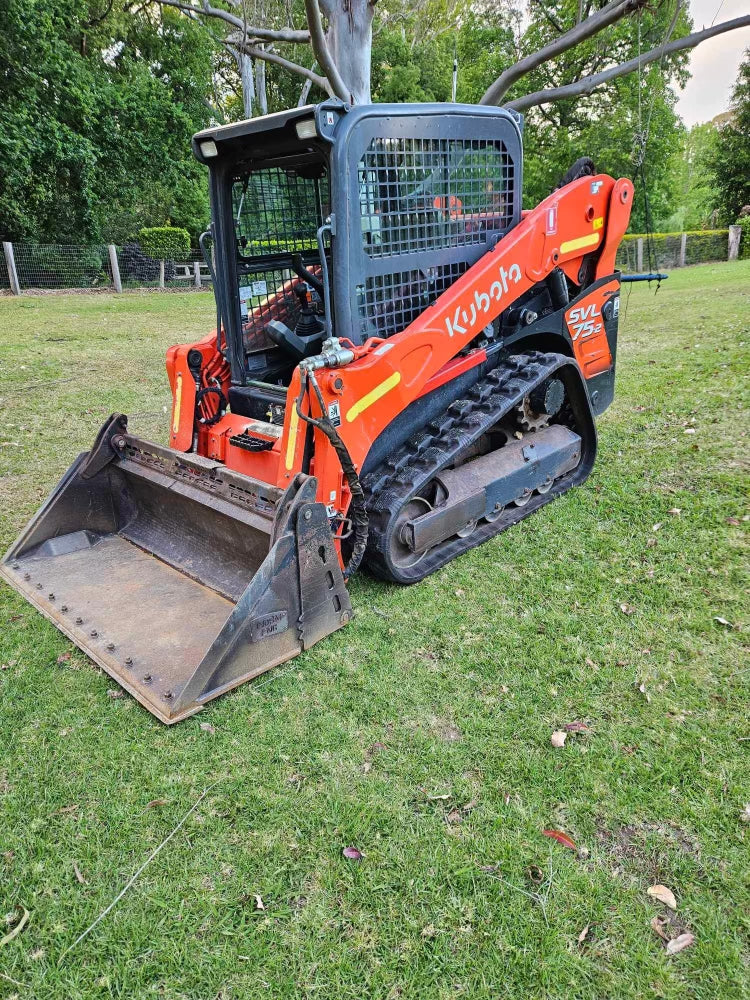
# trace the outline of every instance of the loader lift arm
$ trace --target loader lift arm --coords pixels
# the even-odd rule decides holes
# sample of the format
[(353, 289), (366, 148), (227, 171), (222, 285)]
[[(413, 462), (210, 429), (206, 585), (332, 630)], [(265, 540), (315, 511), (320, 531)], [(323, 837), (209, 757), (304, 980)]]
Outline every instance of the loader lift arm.
[[(354, 361), (318, 377), (326, 406), (337, 405), (341, 415), (340, 433), (357, 467), (361, 467), (374, 441), (393, 419), (393, 414), (402, 412), (439, 378), (441, 371), (464, 352), (484, 329), (533, 286), (542, 281), (557, 267), (577, 284), (584, 256), (597, 252), (596, 279), (613, 274), (615, 253), (629, 221), (634, 186), (628, 179), (614, 180), (605, 174), (582, 178), (554, 192), (472, 266), (408, 327), (384, 341), (374, 339), (353, 350)], [(323, 503), (341, 474), (334, 455), (330, 464), (322, 434), (316, 441), (316, 469)], [(286, 423), (280, 446), (288, 473), (294, 468), (304, 446), (305, 425), (293, 420)], [(296, 371), (289, 389), (289, 399), (297, 397), (300, 387), (300, 372)], [(475, 349), (475, 364), (482, 359), (482, 348)]]

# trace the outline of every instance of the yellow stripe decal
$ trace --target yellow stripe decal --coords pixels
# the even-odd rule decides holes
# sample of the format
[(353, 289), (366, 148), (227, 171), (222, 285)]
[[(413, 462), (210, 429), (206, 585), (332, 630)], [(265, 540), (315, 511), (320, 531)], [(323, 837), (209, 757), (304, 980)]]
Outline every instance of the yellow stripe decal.
[(173, 422), (172, 429), (173, 435), (177, 435), (179, 428), (181, 406), (182, 384), (182, 374), (178, 373), (176, 377), (176, 383), (173, 410)]
[(285, 465), (287, 470), (291, 470), (294, 464), (299, 418), (295, 403), (292, 408), (288, 439), (287, 444), (285, 460)]
[(355, 403), (348, 411), (346, 417), (347, 421), (351, 423), (363, 412), (399, 384), (401, 377), (400, 372), (395, 372)]
[(598, 232), (594, 232), (587, 235), (562, 243), (559, 251), (563, 254), (598, 244), (600, 237)]

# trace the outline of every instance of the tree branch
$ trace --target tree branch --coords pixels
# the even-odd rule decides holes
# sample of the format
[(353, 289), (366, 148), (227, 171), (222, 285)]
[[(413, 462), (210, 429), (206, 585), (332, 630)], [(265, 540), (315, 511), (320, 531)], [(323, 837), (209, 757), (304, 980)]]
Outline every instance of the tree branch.
[(585, 19), (537, 51), (526, 56), (504, 71), (486, 91), (479, 104), (499, 104), (512, 86), (521, 78), (536, 68), (598, 33), (604, 28), (619, 20), (626, 14), (640, 7), (645, 0), (611, 0), (603, 8)]
[(206, 0), (202, 0), (202, 4), (193, 3), (189, 0), (153, 0), (156, 4), (172, 7), (193, 16), (198, 15), (222, 20), (233, 28), (242, 31), (244, 35), (262, 40), (282, 43), (309, 43), (311, 34), (306, 30), (289, 28), (272, 29), (246, 25), (243, 19), (221, 8), (214, 7)]
[(305, 7), (307, 16), (310, 40), (314, 55), (323, 73), (329, 82), (334, 95), (347, 102), (351, 102), (351, 96), (337, 68), (333, 59), (325, 37), (318, 0), (305, 0)]
[(627, 75), (642, 66), (658, 61), (664, 56), (687, 49), (694, 48), (703, 41), (716, 35), (740, 28), (750, 26), (750, 15), (745, 15), (722, 23), (675, 40), (665, 45), (661, 44), (640, 56), (596, 74), (585, 77), (578, 82), (550, 89), (538, 91), (507, 103), (505, 107), (518, 111), (523, 111), (531, 107), (556, 101), (567, 98), (588, 95), (596, 88), (613, 79)]
[(258, 59), (278, 65), (285, 69), (303, 76), (327, 92), (330, 96), (334, 96), (329, 82), (326, 78), (303, 66), (288, 60), (272, 50), (258, 47), (236, 40), (231, 43), (253, 59)]

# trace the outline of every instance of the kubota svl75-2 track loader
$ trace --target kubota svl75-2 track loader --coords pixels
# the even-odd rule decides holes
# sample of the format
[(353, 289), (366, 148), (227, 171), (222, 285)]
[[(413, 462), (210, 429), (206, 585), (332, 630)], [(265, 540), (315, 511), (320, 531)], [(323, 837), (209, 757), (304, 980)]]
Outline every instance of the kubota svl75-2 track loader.
[(161, 720), (173, 723), (199, 710), (206, 701), (307, 648), (351, 619), (347, 580), (361, 562), (385, 580), (412, 583), (520, 520), (589, 476), (597, 447), (594, 420), (612, 401), (620, 285), (614, 256), (628, 223), (633, 193), (631, 181), (595, 173), (590, 161), (579, 161), (556, 191), (531, 212), (521, 210), (522, 152), (520, 116), (501, 109), (455, 105), (375, 105), (353, 108), (331, 101), (206, 131), (194, 137), (194, 154), (210, 171), (212, 262), (218, 329), (208, 337), (169, 349), (166, 365), (174, 399), (166, 448), (132, 437), (122, 414), (104, 424), (90, 452), (79, 457), (4, 559), (1, 575)]

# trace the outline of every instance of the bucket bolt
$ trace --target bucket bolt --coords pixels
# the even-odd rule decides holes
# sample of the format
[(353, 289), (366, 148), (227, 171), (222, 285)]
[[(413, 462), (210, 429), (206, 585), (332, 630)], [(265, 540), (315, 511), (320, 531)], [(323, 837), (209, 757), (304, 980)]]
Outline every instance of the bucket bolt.
[(24, 580), (28, 581), (32, 578), (31, 577), (29, 573), (25, 573), (24, 576)]
[(115, 645), (113, 642), (109, 642), (106, 646), (107, 650), (112, 651), (115, 649)]
[(173, 698), (173, 693), (170, 689), (164, 693), (163, 697), (168, 700)]
[(83, 620), (81, 617), (77, 617), (74, 624), (81, 625), (83, 624)]
[(38, 590), (42, 590), (43, 588), (43, 586), (41, 582), (37, 584), (37, 588)]
[(152, 679), (151, 675), (149, 674), (145, 674), (142, 679), (144, 683), (150, 683)]
[(90, 635), (90, 636), (94, 638), (98, 637), (98, 631), (96, 630), (91, 630)]
[(132, 657), (128, 656), (129, 657), (126, 657), (124, 661), (126, 666), (131, 666), (133, 665), (133, 661)]
[(52, 591), (48, 594), (48, 598), (50, 601), (54, 601), (55, 599), (55, 595)]
[(61, 607), (61, 611), (65, 614), (68, 610), (68, 606), (65, 604), (64, 603)]

